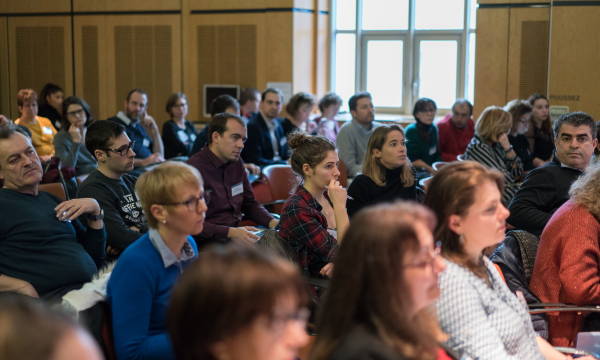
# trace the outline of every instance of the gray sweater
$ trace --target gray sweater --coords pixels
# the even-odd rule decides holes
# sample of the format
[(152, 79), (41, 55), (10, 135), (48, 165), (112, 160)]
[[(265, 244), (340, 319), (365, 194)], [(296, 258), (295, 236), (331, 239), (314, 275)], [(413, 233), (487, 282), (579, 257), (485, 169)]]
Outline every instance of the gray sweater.
[(353, 177), (362, 172), (362, 165), (365, 155), (369, 139), (371, 134), (375, 128), (381, 126), (382, 124), (374, 121), (370, 130), (367, 130), (353, 120), (342, 125), (337, 136), (337, 144), (339, 151), (339, 157), (344, 163), (346, 165), (348, 177)]
[(53, 142), (55, 150), (55, 156), (61, 158), (61, 166), (73, 167), (75, 168), (77, 176), (88, 174), (95, 170), (97, 167), (97, 162), (93, 156), (82, 143), (74, 143), (71, 134), (66, 130), (62, 128), (55, 136)]

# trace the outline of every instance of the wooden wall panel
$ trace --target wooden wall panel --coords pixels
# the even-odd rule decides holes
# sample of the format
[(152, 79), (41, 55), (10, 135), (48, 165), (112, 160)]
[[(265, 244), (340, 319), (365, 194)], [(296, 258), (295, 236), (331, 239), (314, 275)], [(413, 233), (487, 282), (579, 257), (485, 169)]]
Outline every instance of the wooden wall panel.
[[(318, 15), (302, 12), (293, 12), (293, 42), (292, 46), (293, 60), (293, 92), (296, 93), (302, 91), (312, 93), (316, 93), (316, 63), (315, 65), (316, 53), (314, 31), (314, 23)], [(290, 99), (285, 99), (286, 102)]]
[[(8, 13), (42, 13), (65, 12), (70, 12), (71, 8), (71, 4), (70, 0), (27, 0), (23, 1), (17, 0), (6, 0), (5, 10)], [(1, 4), (0, 8), (2, 8)]]
[(315, 94), (319, 100), (330, 88), (329, 64), (330, 58), (330, 48), (331, 44), (330, 39), (330, 30), (329, 26), (330, 22), (330, 16), (323, 14), (317, 14), (316, 35), (316, 54), (315, 58), (316, 74)]
[(507, 101), (506, 95), (507, 83), (507, 71), (508, 65), (507, 61), (509, 22), (509, 9), (505, 8), (499, 9), (478, 9), (477, 16), (476, 59), (475, 64), (474, 115), (475, 120), (485, 108), (491, 105), (504, 105)]
[(5, 17), (0, 17), (0, 113), (10, 117), (10, 99), (9, 76), (9, 70), (8, 61), (9, 63), (8, 53), (7, 18)]
[(114, 11), (150, 11), (179, 10), (181, 7), (181, 0), (129, 0), (125, 1), (121, 0), (73, 0), (73, 7), (75, 12)]

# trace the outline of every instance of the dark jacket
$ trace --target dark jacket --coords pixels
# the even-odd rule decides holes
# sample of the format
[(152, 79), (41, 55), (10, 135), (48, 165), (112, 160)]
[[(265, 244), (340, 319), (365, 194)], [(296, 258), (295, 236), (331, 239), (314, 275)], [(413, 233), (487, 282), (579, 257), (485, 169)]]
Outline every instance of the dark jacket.
[(287, 143), (287, 139), (284, 134), (283, 129), (276, 118), (274, 121), (278, 125), (275, 131), (275, 136), (279, 146), (279, 154), (281, 157), (281, 161), (273, 160), (275, 156), (268, 128), (260, 112), (249, 120), (247, 127), (247, 139), (244, 149), (240, 155), (245, 163), (252, 163), (262, 167), (273, 164), (284, 164), (289, 157)]
[(402, 360), (407, 359), (389, 347), (380, 339), (374, 334), (361, 327), (357, 327), (346, 335), (331, 353), (328, 360)]
[(567, 167), (563, 167), (555, 154), (552, 161), (540, 168), (532, 170), (526, 177), (523, 183), (512, 199), (509, 205), (510, 215), (506, 221), (517, 229), (526, 231), (539, 236), (555, 211), (569, 199), (569, 190), (571, 185), (582, 173), (580, 170)]

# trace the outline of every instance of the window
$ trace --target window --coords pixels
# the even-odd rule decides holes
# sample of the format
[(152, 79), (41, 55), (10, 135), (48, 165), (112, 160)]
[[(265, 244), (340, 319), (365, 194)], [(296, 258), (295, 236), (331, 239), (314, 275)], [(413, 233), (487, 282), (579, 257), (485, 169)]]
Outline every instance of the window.
[(441, 113), (448, 112), (456, 98), (466, 98), (473, 102), (476, 12), (477, 6), (476, 0), (332, 0), (333, 5), (332, 32), (332, 89), (344, 99), (341, 111), (348, 111), (347, 101), (357, 91), (371, 92), (377, 112), (408, 115), (412, 113), (412, 105), (419, 97), (428, 97), (435, 100)]

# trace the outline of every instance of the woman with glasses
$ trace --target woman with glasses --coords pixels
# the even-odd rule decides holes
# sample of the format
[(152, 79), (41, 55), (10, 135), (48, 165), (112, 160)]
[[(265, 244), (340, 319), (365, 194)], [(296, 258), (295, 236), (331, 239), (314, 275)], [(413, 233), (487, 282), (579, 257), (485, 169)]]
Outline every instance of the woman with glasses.
[(446, 270), (440, 275), (439, 284), (441, 295), (436, 303), (438, 319), (443, 332), (450, 336), (446, 343), (462, 356), (467, 355), (476, 360), (507, 359), (515, 360), (572, 359), (557, 351), (534, 332), (526, 303), (522, 294), (516, 295), (512, 293), (492, 263), (486, 256), (496, 245), (504, 240), (508, 211), (501, 202), (505, 180), (503, 174), (472, 161), (450, 163), (437, 172), (429, 185), (424, 204), (433, 210), (439, 221), (434, 232), (434, 239), (441, 241), (441, 254), (446, 262)]
[(167, 101), (166, 110), (169, 114), (171, 119), (163, 124), (162, 135), (166, 160), (167, 159), (181, 156), (190, 157), (193, 145), (198, 133), (193, 124), (185, 118), (188, 112), (188, 106), (185, 94), (180, 92), (170, 95)]
[(74, 167), (77, 176), (88, 174), (97, 169), (97, 163), (95, 158), (87, 149), (85, 145), (85, 137), (87, 129), (94, 120), (89, 106), (83, 99), (73, 96), (71, 96), (62, 101), (62, 122), (61, 129), (55, 136), (53, 142), (55, 150), (55, 155), (61, 159), (61, 166)]
[(535, 168), (530, 152), (529, 143), (524, 135), (527, 131), (530, 125), (530, 117), (532, 109), (531, 105), (527, 101), (515, 99), (505, 105), (504, 110), (511, 114), (513, 120), (513, 124), (510, 132), (508, 135), (509, 142), (514, 149), (517, 155), (521, 160), (523, 164), (523, 176)]
[(151, 229), (123, 252), (113, 271), (107, 286), (107, 300), (111, 310), (115, 352), (119, 360), (134, 359), (173, 359), (173, 350), (166, 329), (167, 310), (172, 289), (175, 283), (184, 270), (197, 256), (197, 246), (191, 235), (199, 234), (202, 230), (207, 206), (201, 176), (196, 169), (186, 164), (177, 162), (167, 162), (141, 175), (136, 184), (136, 191), (139, 196)]
[(180, 360), (297, 360), (298, 350), (307, 344), (309, 340), (305, 328), (309, 312), (306, 307), (308, 300), (306, 289), (297, 267), (285, 260), (262, 252), (253, 247), (231, 244), (227, 246), (217, 245), (209, 248), (201, 253), (198, 260), (186, 270), (174, 290), (169, 310), (168, 327), (176, 357)]
[(53, 143), (53, 139), (57, 132), (49, 119), (38, 115), (38, 97), (36, 92), (31, 89), (20, 89), (17, 95), (17, 102), (18, 108), (22, 116), (15, 121), (15, 124), (26, 127), (31, 132), (31, 141), (42, 163), (47, 163), (54, 155), (55, 151)]
[(523, 172), (523, 164), (521, 160), (510, 143), (508, 137), (513, 124), (513, 120), (511, 114), (499, 107), (495, 106), (490, 106), (484, 110), (478, 119), (475, 125), (475, 135), (467, 147), (464, 160), (472, 160), (482, 164), (491, 169), (497, 169), (504, 175), (504, 183), (502, 197), (502, 203), (506, 208), (521, 184), (516, 182), (521, 176)]
[(442, 161), (441, 153), (438, 143), (438, 133), (437, 128), (433, 123), (437, 109), (436, 103), (432, 99), (426, 98), (421, 98), (415, 104), (413, 113), (416, 123), (406, 127), (407, 152), (409, 158), (413, 165), (417, 170), (417, 178), (423, 178), (436, 173), (432, 167), (432, 163)]

